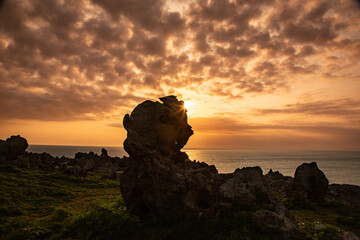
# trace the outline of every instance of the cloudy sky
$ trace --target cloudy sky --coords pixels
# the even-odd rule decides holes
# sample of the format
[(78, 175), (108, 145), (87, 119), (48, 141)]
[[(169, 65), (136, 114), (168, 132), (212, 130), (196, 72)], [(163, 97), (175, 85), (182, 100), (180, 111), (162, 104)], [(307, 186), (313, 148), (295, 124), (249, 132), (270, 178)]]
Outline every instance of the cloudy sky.
[(186, 147), (207, 147), (257, 149), (328, 149), (339, 150), (360, 149), (360, 4), (354, 0), (289, 0), (46, 0), (7, 0), (2, 2), (0, 10), (0, 138), (4, 139), (15, 134), (20, 134), (28, 139), (30, 144), (121, 146), (127, 134), (122, 126), (122, 117), (145, 99), (155, 100), (160, 97), (173, 94), (186, 101), (189, 106), (189, 121), (195, 132)]

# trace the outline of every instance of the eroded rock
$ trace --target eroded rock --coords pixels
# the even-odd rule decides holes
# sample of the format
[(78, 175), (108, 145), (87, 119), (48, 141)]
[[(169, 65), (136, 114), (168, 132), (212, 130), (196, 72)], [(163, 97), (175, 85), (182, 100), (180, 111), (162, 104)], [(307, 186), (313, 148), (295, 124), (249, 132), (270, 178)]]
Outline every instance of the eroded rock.
[(218, 172), (216, 169), (207, 165), (208, 164), (190, 161), (186, 153), (180, 151), (193, 133), (191, 127), (187, 122), (187, 116), (183, 101), (178, 101), (175, 96), (169, 96), (160, 99), (163, 103), (150, 101), (146, 101), (137, 106), (130, 115), (125, 115), (124, 120), (124, 126), (127, 131), (127, 138), (124, 143), (124, 149), (129, 153), (130, 157), (128, 167), (121, 177), (121, 191), (127, 206), (130, 209), (136, 214), (144, 218), (149, 217), (172, 218), (176, 218), (191, 214), (198, 213), (211, 207), (210, 188), (210, 184), (214, 174)]
[(27, 140), (19, 135), (15, 136), (11, 136), (11, 137), (6, 139), (6, 141), (2, 140), (0, 140), (0, 154), (4, 159), (2, 160), (12, 160), (25, 153), (25, 151), (28, 146)]
[(130, 156), (127, 168), (122, 175), (120, 180), (121, 192), (128, 209), (142, 218), (152, 217), (162, 219), (169, 219), (197, 215), (212, 217), (221, 216), (228, 213), (233, 214), (237, 211), (248, 211), (250, 205), (255, 204), (260, 210), (253, 212), (252, 221), (256, 226), (261, 225), (260, 231), (273, 234), (273, 239), (299, 239), (300, 232), (295, 221), (291, 216), (281, 201), (274, 197), (269, 191), (260, 167), (237, 169), (233, 174), (218, 174), (216, 168), (207, 164), (189, 160), (187, 154), (179, 150), (184, 146), (193, 132), (187, 121), (186, 111), (182, 101), (178, 101), (174, 95), (160, 99), (163, 103), (158, 102), (146, 101), (137, 106), (131, 114), (124, 117), (124, 126), (127, 131), (127, 138), (124, 143), (124, 147)]
[(329, 181), (321, 170), (317, 167), (316, 161), (311, 163), (305, 163), (299, 166), (296, 170), (294, 179), (288, 190), (288, 195), (289, 195), (297, 199), (304, 200), (308, 200), (316, 202), (321, 202), (325, 200), (325, 197), (328, 191), (328, 187)]

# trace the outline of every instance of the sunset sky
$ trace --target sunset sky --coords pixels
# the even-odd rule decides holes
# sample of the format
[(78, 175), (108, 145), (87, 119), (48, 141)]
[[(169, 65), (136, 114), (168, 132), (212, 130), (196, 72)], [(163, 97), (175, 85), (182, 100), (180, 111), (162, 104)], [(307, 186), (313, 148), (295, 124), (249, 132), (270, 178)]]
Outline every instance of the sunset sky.
[(189, 122), (195, 133), (190, 139), (186, 147), (258, 149), (305, 149), (360, 150), (360, 3), (354, 0), (305, 1), (301, 0), (167, 0), (8, 0), (1, 3), (0, 14), (0, 139), (19, 134), (27, 139), (30, 144), (64, 145), (121, 146), (127, 135), (122, 125), (123, 116), (144, 100), (153, 100), (168, 95), (176, 95), (189, 105)]

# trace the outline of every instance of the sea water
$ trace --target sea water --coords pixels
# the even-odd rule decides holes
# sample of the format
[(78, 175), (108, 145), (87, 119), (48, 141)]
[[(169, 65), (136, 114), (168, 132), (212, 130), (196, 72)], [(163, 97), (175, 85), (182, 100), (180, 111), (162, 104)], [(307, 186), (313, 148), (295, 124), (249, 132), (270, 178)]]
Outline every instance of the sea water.
[[(215, 165), (220, 173), (231, 173), (237, 168), (250, 167), (257, 166), (261, 167), (265, 175), (271, 169), (279, 172), (287, 176), (294, 176), (295, 171), (297, 166), (301, 165), (302, 163), (317, 162), (319, 168), (324, 172), (330, 183), (351, 184), (360, 185), (360, 151), (282, 151), (271, 151), (226, 149), (184, 149), (191, 160), (203, 161), (209, 164)], [(31, 145), (26, 151), (39, 153), (46, 152), (59, 157), (63, 156), (73, 158), (77, 152), (92, 152), (100, 154), (102, 147), (82, 146), (59, 146)], [(128, 155), (123, 148), (119, 147), (104, 147), (110, 156), (116, 156), (120, 157)]]

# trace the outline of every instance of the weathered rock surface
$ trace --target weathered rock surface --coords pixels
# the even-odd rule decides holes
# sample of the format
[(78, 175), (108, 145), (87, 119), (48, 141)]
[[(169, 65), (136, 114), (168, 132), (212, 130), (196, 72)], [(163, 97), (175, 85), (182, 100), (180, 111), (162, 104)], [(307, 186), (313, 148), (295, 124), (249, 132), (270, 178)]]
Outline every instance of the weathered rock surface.
[(327, 198), (331, 201), (335, 200), (338, 201), (358, 207), (360, 210), (360, 186), (345, 184), (332, 184), (330, 185), (329, 186), (329, 192)]
[(315, 162), (310, 163), (305, 163), (299, 166), (296, 170), (294, 179), (288, 190), (287, 194), (297, 199), (304, 200), (308, 200), (316, 202), (321, 202), (325, 200), (325, 197), (328, 191), (328, 186), (329, 182), (324, 173), (320, 170)]
[(20, 137), (20, 135), (16, 135), (18, 136), (12, 136), (4, 141), (5, 140), (0, 140), (0, 155), (3, 161), (4, 160), (10, 160), (15, 159), (19, 156), (25, 153), (25, 151), (28, 146), (28, 144), (25, 138)]
[(293, 180), (293, 178), (288, 176), (285, 176), (278, 171), (273, 172), (271, 168), (270, 170), (265, 176), (265, 181), (270, 191), (282, 194), (285, 194), (287, 189), (288, 189), (291, 184)]
[(255, 204), (261, 208), (253, 213), (252, 221), (260, 230), (267, 234), (271, 233), (271, 239), (300, 239), (300, 232), (296, 223), (283, 204), (269, 192), (261, 168), (257, 167), (238, 169), (232, 174), (218, 174), (216, 168), (207, 164), (189, 160), (187, 155), (179, 150), (186, 144), (193, 132), (187, 122), (187, 114), (182, 101), (178, 101), (174, 95), (160, 99), (163, 103), (158, 102), (146, 101), (137, 106), (131, 114), (124, 117), (124, 126), (127, 131), (127, 138), (124, 143), (124, 147), (130, 156), (127, 168), (120, 178), (121, 191), (127, 208), (142, 218), (174, 219), (191, 215), (204, 215), (210, 217), (218, 216), (225, 212), (233, 214), (240, 205), (245, 209), (251, 204)]
[(176, 218), (203, 211), (209, 208), (211, 204), (210, 191), (210, 185), (213, 175), (217, 173), (216, 169), (204, 163), (193, 162), (189, 160), (187, 155), (179, 150), (186, 144), (193, 132), (187, 122), (187, 114), (182, 101), (178, 101), (174, 95), (160, 99), (163, 103), (158, 102), (146, 101), (137, 106), (131, 114), (124, 117), (124, 127), (128, 131), (127, 138), (124, 143), (124, 147), (130, 156), (128, 167), (121, 177), (121, 191), (127, 206), (130, 209), (136, 214), (144, 218), (149, 217), (172, 218)]
[(246, 205), (255, 204), (262, 207), (252, 215), (252, 223), (261, 231), (266, 234), (271, 236), (271, 239), (301, 239), (301, 235), (296, 223), (296, 222), (282, 202), (271, 194), (266, 184), (266, 180), (260, 167), (246, 167), (248, 168), (237, 169), (233, 174), (220, 174), (215, 176), (213, 188), (217, 197), (217, 205), (224, 206), (231, 208), (234, 201)]

